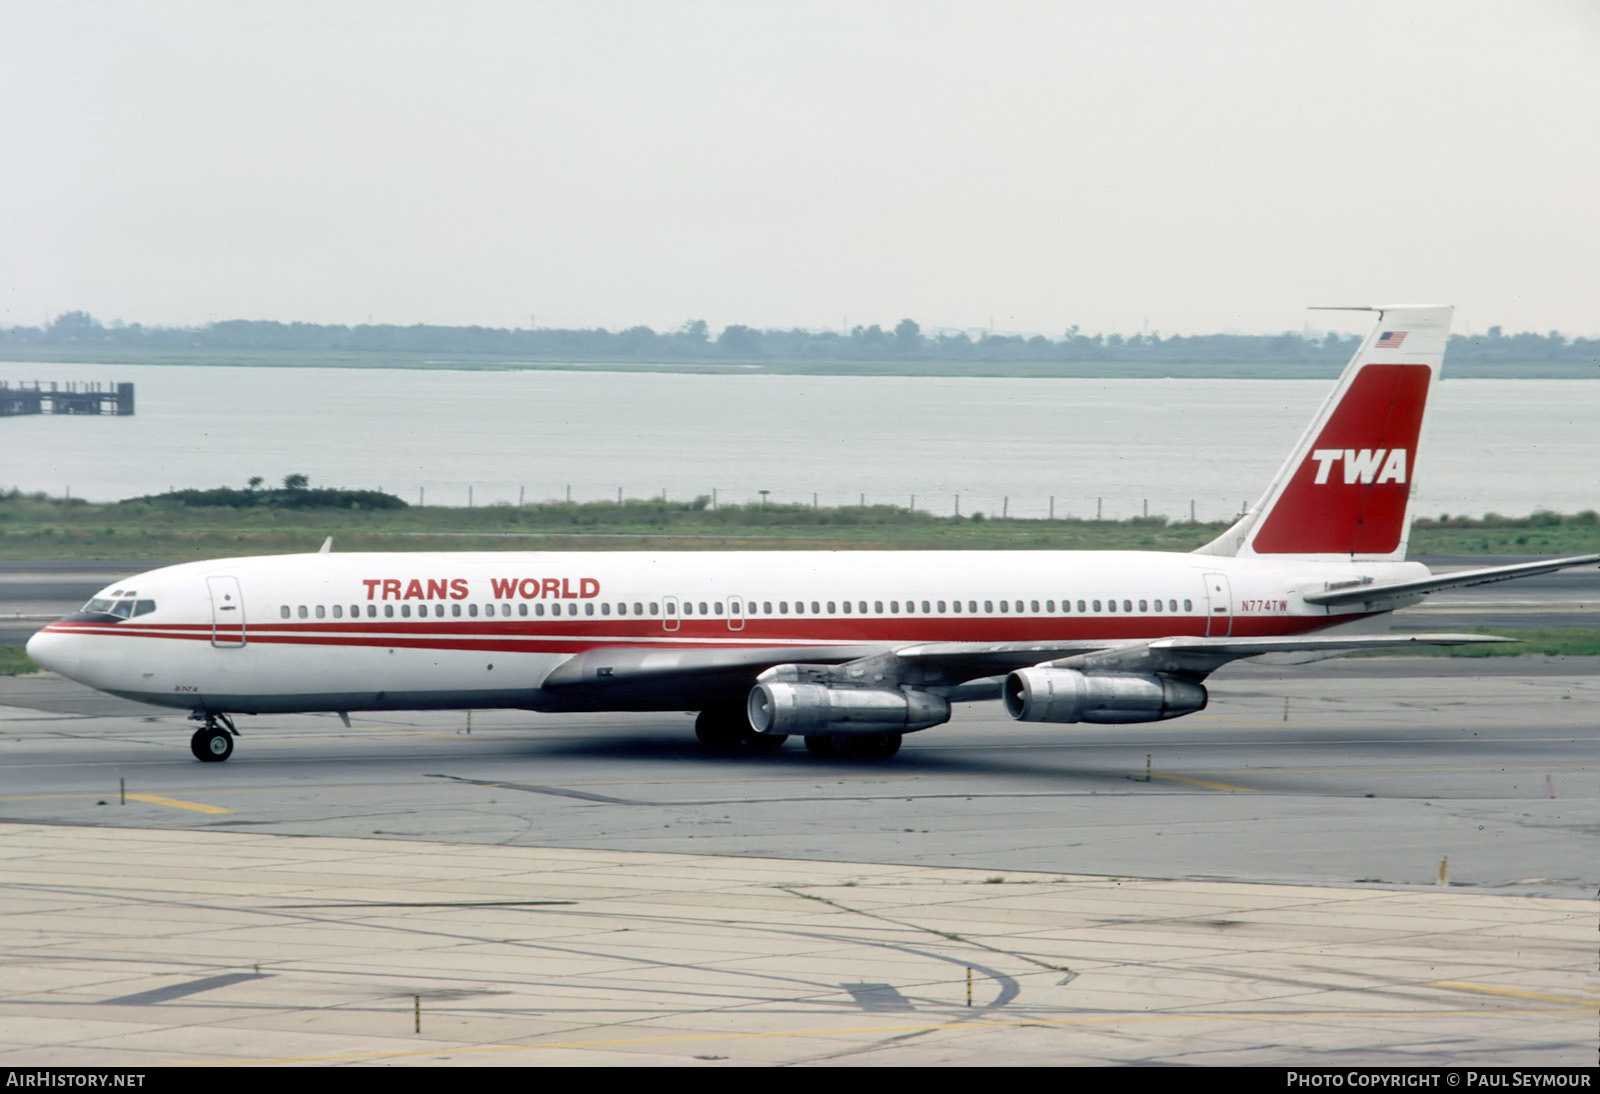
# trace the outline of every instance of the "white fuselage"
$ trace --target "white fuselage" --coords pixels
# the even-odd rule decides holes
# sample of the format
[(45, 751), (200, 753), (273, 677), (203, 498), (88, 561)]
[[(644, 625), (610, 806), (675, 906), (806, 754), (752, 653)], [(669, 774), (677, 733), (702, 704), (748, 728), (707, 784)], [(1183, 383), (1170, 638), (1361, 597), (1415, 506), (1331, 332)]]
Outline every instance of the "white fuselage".
[[(1175, 636), (1257, 637), (1302, 635), (1370, 619), (1371, 613), (1329, 611), (1300, 597), (1362, 578), (1384, 583), (1427, 576), (1421, 564), (1125, 552), (925, 552), (318, 554), (209, 561), (168, 567), (129, 578), (100, 594), (94, 604), (140, 604), (137, 613), (80, 612), (41, 631), (28, 644), (34, 659), (92, 687), (152, 703), (203, 711), (236, 712), (509, 707), (533, 709), (691, 709), (720, 689), (737, 699), (761, 664), (845, 660), (922, 644), (1125, 641)], [(737, 679), (708, 677), (691, 692), (666, 687), (608, 694), (603, 680), (577, 698), (543, 689), (552, 672), (575, 656), (610, 649), (659, 660), (740, 650)]]

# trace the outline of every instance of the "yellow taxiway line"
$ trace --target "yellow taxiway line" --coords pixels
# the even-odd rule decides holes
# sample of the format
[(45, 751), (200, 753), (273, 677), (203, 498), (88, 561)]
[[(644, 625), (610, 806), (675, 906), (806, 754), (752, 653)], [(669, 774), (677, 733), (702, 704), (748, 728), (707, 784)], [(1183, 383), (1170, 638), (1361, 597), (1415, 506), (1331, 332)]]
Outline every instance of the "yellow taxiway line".
[(124, 796), (129, 800), (181, 809), (206, 814), (231, 814), (236, 811), (224, 807), (181, 800), (157, 795), (141, 793), (128, 793)]

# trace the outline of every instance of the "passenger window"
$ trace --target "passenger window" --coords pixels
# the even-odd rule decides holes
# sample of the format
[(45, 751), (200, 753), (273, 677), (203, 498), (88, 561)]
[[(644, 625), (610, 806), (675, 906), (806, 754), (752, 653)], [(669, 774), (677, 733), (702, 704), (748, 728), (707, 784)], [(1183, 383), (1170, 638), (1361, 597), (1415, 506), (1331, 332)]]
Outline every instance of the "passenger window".
[(570, 616), (576, 616), (578, 611), (576, 603), (569, 603), (567, 614)]
[(1107, 601), (1107, 612), (1117, 612), (1117, 603), (1114, 599)]
[(985, 614), (992, 614), (994, 610), (992, 601), (987, 600), (983, 602)]
[(719, 615), (723, 614), (724, 608), (723, 602), (714, 602), (714, 614)]
[(326, 610), (325, 606), (318, 604), (320, 605), (315, 606), (315, 615), (317, 619), (326, 618)]
[(951, 606), (954, 613), (959, 614), (962, 610), (962, 603), (958, 600), (951, 601)]
[(1093, 611), (1097, 613), (1102, 610), (1102, 602), (1097, 599), (1092, 601)]
[(609, 616), (611, 613), (611, 605), (608, 603), (601, 603), (601, 616)]
[(703, 616), (709, 614), (707, 608), (707, 602), (699, 602), (698, 607), (699, 613)]
[[(641, 602), (634, 602), (633, 607), (634, 614), (641, 616), (644, 614)], [(654, 610), (653, 606), (651, 610)]]
[(999, 603), (999, 609), (1001, 613), (1007, 613), (1009, 609), (1009, 602), (1002, 600)]
[(899, 614), (899, 601), (890, 601), (890, 614)]
[(975, 614), (977, 611), (977, 601), (968, 601), (968, 611)]
[(1132, 613), (1132, 601), (1124, 599), (1123, 603), (1123, 612)]
[(884, 610), (882, 601), (875, 601), (873, 610), (877, 614), (882, 614)]
[(1039, 601), (1035, 600), (1031, 602), (1030, 611), (1034, 613), (1040, 612)]
[(804, 614), (804, 603), (798, 600), (795, 604), (795, 614), (800, 615)]
[(368, 604), (366, 610), (367, 618), (376, 618), (377, 614), (377, 609), (376, 605)]
[(519, 602), (518, 607), (518, 615), (525, 618), (528, 614), (528, 606), (526, 602)]
[(1176, 600), (1169, 600), (1169, 610), (1173, 612), (1177, 612), (1177, 604)]
[(282, 605), (280, 611), (280, 618), (287, 619), (291, 617), (291, 608), (287, 605)]
[(308, 608), (304, 605), (299, 605), (297, 608), (297, 616), (302, 619), (308, 618)]
[(772, 614), (772, 607), (771, 602), (762, 601), (762, 610), (763, 614)]
[(682, 614), (685, 616), (692, 616), (694, 613), (694, 606), (693, 602), (684, 601), (682, 605)]
[(390, 604), (386, 604), (384, 607), (384, 613), (385, 617), (392, 618), (394, 617), (394, 605)]
[(1159, 614), (1163, 609), (1163, 602), (1157, 598), (1153, 603), (1154, 611)]
[[(411, 614), (411, 606), (407, 604), (401, 606), (401, 616), (405, 618), (410, 618)], [(319, 617), (322, 615), (321, 610), (319, 606), (318, 613)]]
[(336, 604), (332, 606), (332, 613), (334, 619), (342, 618), (343, 610), (342, 605)]
[(818, 602), (811, 602), (811, 610), (812, 614), (821, 614), (820, 610), (820, 606)]
[(650, 614), (653, 616), (659, 613), (660, 610), (658, 602), (650, 602)]
[(1193, 610), (1191, 599), (1186, 598), (1183, 602), (1185, 612), (1192, 612)]
[(592, 616), (595, 614), (593, 602), (584, 603), (584, 611), (586, 616)]
[[(1046, 600), (1046, 609), (1045, 609), (1048, 614), (1055, 614), (1055, 602), (1052, 600)], [(1037, 603), (1035, 603), (1035, 609), (1037, 612)]]
[(851, 614), (851, 602), (847, 601), (843, 601), (842, 604), (843, 614)]
[(544, 603), (535, 603), (534, 610), (535, 615), (541, 617), (546, 614)]
[(906, 614), (914, 614), (916, 610), (915, 602), (908, 600), (904, 604)]
[[(1080, 614), (1086, 611), (1086, 604), (1084, 600), (1077, 600), (1077, 610)], [(1098, 610), (1098, 604), (1096, 604), (1096, 610)]]
[(942, 600), (937, 602), (936, 606), (939, 613), (944, 613), (946, 610), (946, 602)]
[(445, 606), (442, 604), (436, 604), (434, 607), (434, 616), (441, 618), (445, 615)]
[(1140, 612), (1144, 612), (1148, 610), (1147, 607), (1147, 602), (1142, 599), (1139, 602), (1139, 608)]
[(830, 601), (827, 604), (827, 608), (828, 614), (832, 615), (837, 613), (836, 602)]
[(477, 604), (469, 604), (467, 609), (469, 617), (477, 617), (479, 612)]

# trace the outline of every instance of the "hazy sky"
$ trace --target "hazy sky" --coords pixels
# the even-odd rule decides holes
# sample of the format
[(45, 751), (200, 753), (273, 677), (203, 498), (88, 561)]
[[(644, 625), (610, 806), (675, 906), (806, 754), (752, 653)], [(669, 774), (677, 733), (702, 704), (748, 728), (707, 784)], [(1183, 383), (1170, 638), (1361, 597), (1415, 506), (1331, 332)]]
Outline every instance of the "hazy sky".
[(1600, 333), (1600, 4), (1594, 0), (977, 2), (491, 3), (67, 3), (0, 3), (0, 324), (37, 324), (67, 309), (162, 325), (241, 317), (312, 321), (675, 328), (688, 318), (775, 328), (882, 322), (1031, 331), (1276, 331), (1330, 323), (1305, 305), (1426, 301), (1459, 305), (1457, 327)]

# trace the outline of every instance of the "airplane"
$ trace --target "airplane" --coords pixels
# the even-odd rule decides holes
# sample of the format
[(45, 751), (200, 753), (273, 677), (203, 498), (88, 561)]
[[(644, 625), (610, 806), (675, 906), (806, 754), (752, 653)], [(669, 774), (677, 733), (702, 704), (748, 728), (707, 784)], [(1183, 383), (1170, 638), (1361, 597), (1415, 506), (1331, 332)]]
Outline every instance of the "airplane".
[(1387, 615), (1436, 591), (1518, 578), (1600, 561), (1593, 554), (1439, 575), (1405, 558), (1412, 515), (1419, 438), (1448, 337), (1451, 307), (1406, 305), (1372, 308), (1379, 318), (1261, 498), (1216, 539), (1192, 552), (1078, 551), (607, 553), (331, 553), (331, 539), (316, 553), (184, 563), (125, 578), (30, 638), (26, 653), (44, 668), (113, 695), (192, 712), (191, 752), (202, 762), (224, 761), (234, 752), (235, 715), (306, 712), (374, 711), (507, 708), (534, 711), (693, 711), (697, 738), (711, 750), (770, 751), (799, 734), (814, 757), (886, 758), (899, 751), (904, 735), (949, 722), (954, 702), (1000, 699), (1013, 719), (1051, 723), (1135, 724), (1180, 717), (1206, 708), (1208, 674), (1237, 659), (1311, 660), (1362, 650), (1507, 641), (1484, 635), (1387, 633)]

